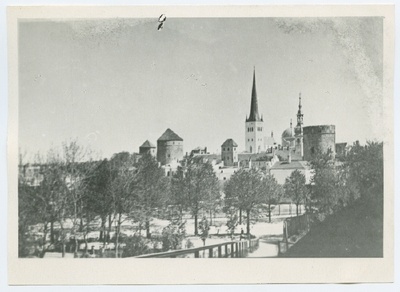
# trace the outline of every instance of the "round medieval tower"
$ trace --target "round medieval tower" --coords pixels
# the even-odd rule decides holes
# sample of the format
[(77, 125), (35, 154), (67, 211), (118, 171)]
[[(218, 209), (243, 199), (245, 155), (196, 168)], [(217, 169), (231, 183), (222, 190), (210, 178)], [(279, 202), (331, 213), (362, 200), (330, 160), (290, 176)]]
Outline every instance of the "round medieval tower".
[(163, 165), (169, 164), (174, 161), (179, 161), (183, 159), (183, 139), (180, 137), (170, 129), (168, 128), (164, 133), (157, 141), (157, 160)]
[(325, 154), (330, 153), (334, 159), (335, 155), (335, 125), (319, 125), (317, 126), (309, 126), (303, 128), (303, 132), (304, 160), (308, 161), (312, 159), (316, 154), (320, 153)]

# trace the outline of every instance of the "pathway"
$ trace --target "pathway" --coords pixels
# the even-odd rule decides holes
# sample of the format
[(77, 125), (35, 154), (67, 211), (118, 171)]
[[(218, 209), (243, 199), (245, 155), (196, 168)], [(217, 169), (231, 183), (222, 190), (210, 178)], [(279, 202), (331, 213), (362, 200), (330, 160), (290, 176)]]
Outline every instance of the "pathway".
[(271, 242), (264, 239), (260, 239), (259, 241), (259, 245), (258, 249), (253, 252), (248, 254), (246, 258), (262, 258), (273, 257), (277, 257), (279, 252), (278, 243), (271, 243)]

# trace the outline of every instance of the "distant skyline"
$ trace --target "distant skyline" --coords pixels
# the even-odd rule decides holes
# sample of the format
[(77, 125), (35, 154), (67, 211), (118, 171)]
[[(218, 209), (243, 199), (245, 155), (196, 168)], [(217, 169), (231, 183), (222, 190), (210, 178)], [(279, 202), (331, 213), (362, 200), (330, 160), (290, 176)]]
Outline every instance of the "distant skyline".
[(217, 152), (224, 141), (230, 137), (238, 143), (240, 152), (244, 150), (245, 117), (249, 114), (253, 71), (255, 65), (259, 111), (263, 116), (267, 135), (273, 131), (278, 144), (282, 133), (288, 127), (291, 118), (295, 126), (299, 92), (301, 92), (305, 126), (331, 124), (336, 125), (336, 142), (352, 142), (356, 140), (383, 139), (384, 130), (382, 123), (383, 27), (382, 18), (374, 17), (346, 18), (209, 18), (188, 19), (168, 18), (161, 31), (157, 31), (157, 19), (121, 19), (66, 21), (37, 21), (21, 22), (19, 26), (19, 145), (22, 151), (44, 153), (53, 146), (59, 146), (62, 141), (76, 138), (81, 145), (88, 145), (106, 159), (120, 151), (137, 152), (145, 139), (155, 144), (166, 129), (170, 128), (184, 139), (184, 152), (189, 152), (197, 146), (207, 147), (210, 152)]

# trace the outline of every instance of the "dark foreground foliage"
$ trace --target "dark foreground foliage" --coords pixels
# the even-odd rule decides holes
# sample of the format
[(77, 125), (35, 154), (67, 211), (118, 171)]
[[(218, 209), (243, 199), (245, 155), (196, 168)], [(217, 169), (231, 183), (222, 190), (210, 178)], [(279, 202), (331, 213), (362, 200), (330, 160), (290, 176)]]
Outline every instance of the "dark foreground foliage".
[(326, 220), (316, 226), (287, 252), (282, 256), (287, 257), (383, 257), (383, 218), (382, 205), (377, 202), (358, 200), (356, 204), (349, 206), (326, 218)]
[[(310, 232), (282, 256), (289, 257), (383, 257), (383, 207), (384, 197), (383, 174), (383, 143), (373, 142), (368, 142), (365, 146), (355, 145), (348, 154), (334, 176), (332, 171), (333, 169), (328, 160), (320, 159), (312, 163), (316, 173), (313, 179), (314, 183), (312, 190), (313, 199), (318, 203), (319, 210), (324, 212), (326, 219), (313, 227)], [(332, 175), (325, 175), (328, 171)]]

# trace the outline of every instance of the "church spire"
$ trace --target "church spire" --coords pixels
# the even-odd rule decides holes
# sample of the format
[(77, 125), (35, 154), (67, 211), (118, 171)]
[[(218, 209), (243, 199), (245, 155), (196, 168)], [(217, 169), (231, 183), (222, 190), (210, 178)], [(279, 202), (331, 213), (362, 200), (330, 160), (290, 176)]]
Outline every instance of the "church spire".
[(299, 94), (299, 103), (297, 117), (297, 127), (301, 127), (303, 123), (302, 104), (301, 106), (301, 91)]
[(255, 68), (254, 66), (253, 77), (253, 83), (252, 92), (251, 103), (250, 114), (248, 119), (245, 120), (248, 122), (261, 121), (264, 119), (260, 118), (260, 116), (258, 110), (258, 105), (256, 89), (255, 72)]

